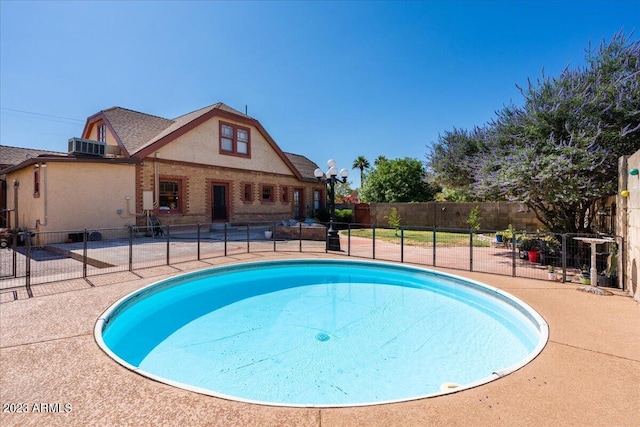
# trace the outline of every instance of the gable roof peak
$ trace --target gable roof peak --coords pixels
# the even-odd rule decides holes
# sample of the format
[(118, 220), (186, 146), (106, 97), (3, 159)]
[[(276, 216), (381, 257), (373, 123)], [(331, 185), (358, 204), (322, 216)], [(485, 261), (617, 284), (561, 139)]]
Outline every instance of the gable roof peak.
[(179, 116), (172, 120), (177, 121), (182, 118), (191, 115), (198, 116), (205, 113), (216, 109), (224, 111), (238, 115), (247, 118), (254, 120), (254, 118), (235, 109), (221, 102), (218, 102), (211, 105), (204, 107), (198, 109)]
[(105, 109), (101, 110), (101, 113), (106, 113), (114, 111), (120, 111), (138, 114), (150, 117), (154, 117), (160, 119), (167, 120), (171, 120), (160, 116), (146, 113), (126, 108), (118, 106), (112, 106), (112, 107)]

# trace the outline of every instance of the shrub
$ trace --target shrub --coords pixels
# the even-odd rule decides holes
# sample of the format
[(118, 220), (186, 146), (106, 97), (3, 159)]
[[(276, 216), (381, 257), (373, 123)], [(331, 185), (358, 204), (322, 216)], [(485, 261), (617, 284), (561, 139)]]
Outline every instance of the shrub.
[(470, 228), (476, 231), (480, 229), (480, 222), (482, 218), (480, 216), (480, 209), (478, 205), (477, 205), (473, 208), (472, 208), (466, 221)]
[(390, 227), (393, 227), (395, 231), (395, 235), (397, 238), (398, 234), (398, 231), (400, 227), (400, 222), (401, 220), (396, 207), (392, 207), (390, 215), (384, 216), (384, 217), (388, 222)]

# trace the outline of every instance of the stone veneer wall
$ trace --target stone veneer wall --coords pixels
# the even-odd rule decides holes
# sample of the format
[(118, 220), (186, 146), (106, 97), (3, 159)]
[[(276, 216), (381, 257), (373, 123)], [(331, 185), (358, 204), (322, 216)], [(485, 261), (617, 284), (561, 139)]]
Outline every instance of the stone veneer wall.
[[(624, 249), (623, 256), (620, 260), (622, 266), (619, 271), (623, 270), (625, 274), (623, 278), (625, 288), (635, 300), (640, 301), (640, 286), (638, 286), (640, 263), (640, 175), (633, 176), (629, 175), (629, 171), (635, 168), (640, 170), (640, 150), (630, 156), (625, 156), (619, 159), (619, 188), (618, 199), (619, 213), (617, 217), (618, 224), (618, 228), (624, 240)], [(628, 190), (630, 194), (625, 198), (619, 194), (624, 190)]]
[(482, 229), (491, 230), (501, 230), (506, 229), (510, 223), (518, 230), (535, 231), (544, 227), (532, 211), (527, 211), (527, 207), (516, 203), (499, 202), (479, 203), (425, 202), (427, 203), (370, 203), (371, 224), (388, 225), (388, 221), (384, 217), (390, 214), (393, 207), (397, 208), (402, 225), (449, 227), (447, 228), (470, 228), (466, 222), (471, 211), (475, 206), (479, 206), (481, 219), (480, 224)]

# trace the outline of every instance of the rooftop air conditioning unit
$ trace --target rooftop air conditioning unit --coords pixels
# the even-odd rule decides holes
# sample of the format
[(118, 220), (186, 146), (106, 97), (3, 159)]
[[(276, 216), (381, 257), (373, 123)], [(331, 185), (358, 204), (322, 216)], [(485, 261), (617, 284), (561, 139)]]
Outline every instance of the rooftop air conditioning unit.
[(69, 144), (68, 149), (69, 154), (77, 154), (90, 155), (104, 157), (106, 149), (106, 143), (98, 141), (90, 140), (79, 138), (72, 138), (68, 140)]
[(111, 145), (107, 145), (106, 148), (105, 153), (105, 157), (112, 158), (122, 157), (122, 153), (120, 147), (118, 146)]

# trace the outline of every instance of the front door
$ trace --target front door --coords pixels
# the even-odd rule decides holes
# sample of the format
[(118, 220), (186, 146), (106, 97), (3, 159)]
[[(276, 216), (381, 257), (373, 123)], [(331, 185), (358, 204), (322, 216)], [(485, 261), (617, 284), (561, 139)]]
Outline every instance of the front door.
[(228, 186), (225, 184), (213, 184), (212, 189), (212, 221), (228, 221), (228, 202), (227, 198), (228, 190)]

